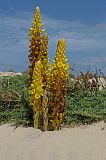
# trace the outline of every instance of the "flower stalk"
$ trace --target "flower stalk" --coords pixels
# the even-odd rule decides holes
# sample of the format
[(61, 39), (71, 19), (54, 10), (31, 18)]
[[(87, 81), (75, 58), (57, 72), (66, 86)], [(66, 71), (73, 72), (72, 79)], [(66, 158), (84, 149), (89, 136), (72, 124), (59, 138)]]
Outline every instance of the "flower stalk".
[(45, 131), (48, 130), (48, 89), (49, 75), (48, 77), (49, 73), (49, 65), (48, 50), (48, 35), (45, 31), (43, 38), (42, 39), (42, 51), (41, 62), (43, 66), (42, 71), (43, 84), (45, 85), (43, 87), (44, 91), (44, 95), (42, 97), (42, 104), (43, 120), (43, 127)]
[(33, 114), (34, 122), (34, 128), (39, 128), (39, 122), (40, 124), (39, 120), (40, 112), (42, 111), (41, 96), (43, 96), (44, 92), (43, 88), (44, 84), (42, 82), (41, 69), (42, 71), (42, 64), (40, 60), (36, 62), (33, 74), (32, 81), (32, 82), (29, 88), (30, 97), (30, 101), (33, 107), (33, 112), (34, 116)]
[(66, 43), (65, 39), (62, 39), (58, 41), (57, 49), (56, 54), (53, 65), (52, 65), (50, 73), (50, 81), (51, 97), (52, 95), (51, 102), (51, 106), (52, 110), (51, 117), (52, 118), (51, 121), (53, 125), (55, 131), (60, 129), (60, 125), (63, 119), (64, 114), (64, 110), (67, 104), (67, 102), (65, 98), (67, 94), (67, 88), (68, 76), (68, 72), (69, 64), (68, 66), (65, 52), (66, 54)]
[(29, 52), (30, 52), (29, 56), (28, 56), (30, 64), (29, 69), (29, 76), (30, 74), (29, 83), (29, 87), (32, 81), (33, 71), (35, 66), (35, 62), (36, 62), (40, 59), (41, 55), (42, 47), (42, 38), (41, 34), (45, 32), (44, 31), (42, 28), (43, 24), (42, 23), (41, 15), (40, 14), (40, 10), (38, 6), (37, 6), (35, 10), (34, 17), (32, 24), (33, 24), (31, 28), (29, 29), (30, 43), (29, 48), (30, 48)]

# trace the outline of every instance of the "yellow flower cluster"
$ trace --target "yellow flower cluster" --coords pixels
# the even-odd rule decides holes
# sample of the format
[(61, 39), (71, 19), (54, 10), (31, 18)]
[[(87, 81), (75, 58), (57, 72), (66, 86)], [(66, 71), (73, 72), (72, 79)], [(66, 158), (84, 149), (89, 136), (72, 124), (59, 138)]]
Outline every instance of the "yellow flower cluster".
[[(29, 67), (29, 73), (30, 77), (29, 82), (29, 89), (31, 97), (30, 96), (30, 101), (33, 102), (33, 109), (37, 111), (35, 112), (34, 113), (35, 117), (33, 118), (35, 119), (39, 117), (39, 112), (41, 112), (41, 108), (40, 110), (39, 107), (42, 108), (42, 111), (44, 115), (44, 126), (45, 130), (47, 130), (48, 120), (48, 98), (45, 93), (47, 92), (48, 80), (48, 70), (49, 66), (48, 49), (48, 36), (46, 32), (42, 29), (42, 22), (41, 18), (40, 11), (39, 7), (36, 7), (36, 8), (33, 21), (33, 25), (30, 29), (29, 31), (30, 41), (31, 42), (29, 46), (30, 48), (30, 50), (29, 61), (31, 65)], [(39, 123), (37, 120), (36, 119), (36, 123)], [(45, 33), (42, 35), (40, 34)], [(36, 127), (38, 127), (38, 124), (37, 125)], [(35, 67), (39, 66), (38, 67), (38, 68)], [(38, 104), (35, 104), (37, 103), (38, 101)], [(41, 68), (40, 66), (41, 64)], [(44, 96), (43, 94), (44, 92)], [(38, 62), (39, 61), (41, 62)], [(38, 105), (38, 108), (37, 106)]]
[(40, 16), (40, 11), (39, 7), (36, 7), (35, 13), (34, 16), (33, 23), (32, 21), (33, 26), (29, 29), (30, 43), (29, 47), (30, 49), (29, 51), (30, 53), (28, 57), (29, 57), (29, 61), (31, 65), (29, 67), (29, 74), (30, 76), (29, 83), (30, 81), (29, 85), (31, 84), (33, 72), (35, 64), (35, 62), (39, 60), (41, 55), (41, 53), (42, 39), (41, 35), (44, 31), (42, 28), (43, 24), (42, 23), (41, 14)]
[[(33, 25), (30, 29), (29, 34), (30, 38), (30, 42), (29, 49), (30, 47), (29, 53), (30, 51), (29, 60), (30, 64), (29, 69), (29, 74), (30, 78), (29, 81), (29, 85), (30, 101), (33, 107), (33, 111), (34, 125), (35, 128), (39, 128), (39, 122), (40, 112), (44, 113), (43, 114), (43, 120), (44, 130), (48, 130), (48, 117), (51, 116), (51, 121), (55, 130), (56, 130), (60, 129), (60, 125), (62, 121), (64, 114), (64, 108), (66, 107), (67, 103), (65, 97), (67, 93), (68, 71), (69, 65), (67, 64), (66, 53), (66, 43), (65, 39), (62, 39), (58, 41), (57, 49), (56, 54), (54, 61), (55, 62), (51, 65), (49, 62), (48, 53), (48, 34), (42, 29), (42, 25), (43, 26), (39, 7), (36, 7), (34, 18), (32, 23)], [(50, 96), (50, 101), (49, 98), (49, 94)]]
[(50, 67), (48, 55), (48, 35), (45, 31), (43, 38), (42, 36), (42, 49), (41, 60), (43, 67), (42, 72), (43, 82), (45, 86), (46, 88), (48, 84), (47, 85), (48, 80), (49, 76), (48, 78), (49, 67)]
[(44, 130), (47, 130), (48, 128), (48, 90), (47, 92), (48, 88), (48, 84), (49, 76), (48, 77), (49, 73), (49, 65), (48, 50), (48, 35), (45, 31), (43, 38), (42, 36), (42, 47), (41, 62), (43, 67), (42, 70), (42, 81), (44, 85), (43, 87), (44, 91), (44, 95), (42, 97), (42, 106), (43, 118), (43, 122)]
[(32, 83), (29, 88), (31, 96), (31, 101), (33, 101), (41, 97), (42, 94), (43, 96), (43, 88), (44, 84), (42, 82), (42, 78), (41, 74), (42, 64), (40, 60), (36, 62), (34, 70), (32, 79)]
[(42, 82), (41, 69), (42, 71), (42, 64), (40, 60), (36, 62), (32, 78), (32, 82), (29, 88), (30, 97), (30, 101), (33, 106), (34, 116), (34, 123), (35, 121), (34, 125), (37, 129), (38, 128), (39, 122), (39, 115), (42, 108), (41, 103), (41, 96), (43, 96), (44, 92), (43, 88), (44, 84)]
[(64, 39), (60, 39), (57, 46), (57, 50), (53, 65), (52, 65), (50, 73), (50, 86), (52, 99), (51, 100), (52, 115), (51, 118), (52, 118), (51, 121), (53, 124), (54, 129), (56, 130), (60, 129), (60, 125), (62, 121), (63, 117), (64, 108), (65, 108), (67, 103), (65, 99), (65, 97), (67, 94), (67, 87), (68, 73), (68, 69), (69, 67), (67, 63), (66, 54), (65, 56), (66, 48), (66, 41)]

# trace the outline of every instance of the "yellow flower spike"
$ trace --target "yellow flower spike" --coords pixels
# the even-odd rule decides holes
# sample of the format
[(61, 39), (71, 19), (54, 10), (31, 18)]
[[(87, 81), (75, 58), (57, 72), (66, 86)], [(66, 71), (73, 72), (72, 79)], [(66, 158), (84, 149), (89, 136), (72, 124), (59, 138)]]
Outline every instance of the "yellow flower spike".
[(41, 74), (42, 68), (43, 67), (41, 61), (39, 61), (41, 60), (37, 61), (35, 65), (32, 79), (32, 83), (29, 88), (30, 97), (30, 101), (31, 101), (33, 105), (34, 119), (34, 127), (38, 128), (39, 126), (39, 117), (41, 109), (41, 96), (42, 96), (44, 92), (43, 87), (44, 86), (42, 82), (42, 78)]
[(54, 57), (54, 62), (51, 68), (50, 73), (50, 86), (52, 99), (50, 100), (52, 101), (51, 105), (52, 113), (51, 112), (52, 121), (51, 121), (53, 124), (54, 130), (58, 130), (60, 129), (60, 125), (62, 121), (63, 117), (64, 108), (66, 107), (64, 101), (65, 101), (65, 97), (67, 94), (66, 89), (67, 91), (67, 87), (68, 71), (68, 66), (65, 53), (66, 51), (66, 43), (65, 39), (62, 39), (58, 41), (57, 49), (55, 59)]
[(37, 6), (35, 10), (34, 16), (32, 24), (32, 26), (29, 30), (30, 42), (29, 48), (31, 49), (29, 51), (30, 53), (28, 57), (29, 57), (30, 66), (29, 67), (29, 76), (30, 74), (29, 83), (29, 87), (32, 82), (32, 78), (35, 65), (35, 62), (39, 60), (41, 55), (42, 38), (42, 35), (41, 34), (45, 31), (42, 29), (43, 23), (42, 25), (42, 20), (39, 7)]
[(43, 79), (44, 80), (42, 81), (47, 83), (48, 73), (49, 68), (49, 64), (48, 51), (48, 35), (45, 31), (43, 38), (42, 36), (42, 51), (41, 60), (43, 67), (43, 69), (42, 74), (44, 75), (42, 75)]
[[(32, 94), (31, 99), (34, 103), (35, 101), (35, 99), (41, 99), (41, 101), (43, 101), (42, 98), (44, 91), (41, 90), (46, 88), (47, 84), (48, 76), (47, 78), (48, 72), (47, 73), (48, 61), (48, 36), (46, 32), (45, 34), (44, 32), (46, 31), (42, 29), (42, 25), (43, 26), (39, 8), (37, 5), (34, 15), (34, 20), (33, 18), (32, 26), (29, 30), (30, 42), (29, 48), (30, 47), (29, 53), (30, 51), (29, 60), (31, 65), (29, 67), (29, 76), (30, 74), (29, 83), (29, 90), (32, 89), (32, 92), (29, 92)], [(37, 62), (37, 61), (41, 61), (39, 66)], [(39, 77), (37, 75), (40, 75), (41, 75), (39, 80)], [(36, 65), (36, 69), (35, 70), (35, 65)], [(41, 106), (40, 108), (42, 108), (42, 103)], [(43, 32), (44, 34), (43, 36), (42, 34)], [(41, 65), (42, 65), (41, 69), (40, 66)], [(31, 88), (30, 86), (31, 84)], [(36, 64), (37, 63), (37, 66)], [(35, 78), (36, 77), (36, 80)]]
[(48, 128), (48, 94), (49, 78), (49, 65), (48, 50), (48, 35), (45, 31), (43, 38), (42, 36), (42, 50), (41, 61), (43, 66), (42, 71), (42, 80), (44, 85), (43, 87), (44, 91), (44, 95), (42, 97), (42, 104), (43, 120), (43, 124), (44, 130), (47, 130)]

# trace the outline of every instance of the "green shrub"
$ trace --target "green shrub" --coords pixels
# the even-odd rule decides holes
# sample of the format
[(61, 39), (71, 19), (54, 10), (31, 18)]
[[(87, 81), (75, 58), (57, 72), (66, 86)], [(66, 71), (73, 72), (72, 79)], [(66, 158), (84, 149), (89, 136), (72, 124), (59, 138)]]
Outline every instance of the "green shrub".
[(65, 111), (65, 116), (64, 123), (67, 124), (86, 124), (106, 119), (106, 88), (101, 91), (91, 92), (89, 90), (85, 90), (80, 88), (79, 90), (75, 91), (73, 89), (72, 84), (71, 82), (68, 88), (68, 94), (67, 98), (68, 102), (68, 106)]
[(17, 76), (19, 75), (12, 77), (1, 77), (0, 80), (1, 84), (0, 82), (0, 123), (7, 123), (20, 124), (27, 125), (32, 123), (32, 109), (29, 104), (29, 96), (27, 88), (28, 82), (28, 78), (29, 78), (27, 74), (23, 74), (22, 76)]

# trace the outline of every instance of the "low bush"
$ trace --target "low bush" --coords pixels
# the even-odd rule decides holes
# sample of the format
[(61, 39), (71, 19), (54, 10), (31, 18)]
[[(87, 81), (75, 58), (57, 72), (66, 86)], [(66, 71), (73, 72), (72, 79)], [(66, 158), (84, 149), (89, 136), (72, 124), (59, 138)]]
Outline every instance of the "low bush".
[(29, 96), (27, 88), (28, 82), (28, 78), (29, 78), (27, 74), (23, 74), (22, 76), (6, 77), (1, 77), (0, 80), (1, 84), (0, 82), (0, 123), (8, 123), (19, 124), (28, 125), (32, 124), (32, 109), (29, 104)]
[(105, 88), (101, 91), (90, 91), (86, 89), (82, 89), (80, 88), (79, 90), (75, 91), (72, 86), (72, 84), (71, 82), (68, 88), (68, 94), (67, 98), (68, 102), (68, 106), (65, 111), (65, 116), (64, 123), (67, 124), (85, 124), (89, 124), (93, 122), (101, 121), (102, 120), (106, 120), (106, 88)]
[[(22, 76), (6, 77), (0, 77), (0, 124), (7, 123), (17, 124), (21, 124), (25, 126), (33, 126), (33, 112), (31, 107), (29, 103), (29, 96), (27, 87), (28, 83), (28, 78), (29, 78), (27, 74), (23, 74)], [(89, 124), (93, 122), (101, 121), (102, 120), (106, 121), (106, 88), (100, 91), (90, 91), (86, 89), (83, 89), (79, 88), (76, 92), (73, 88), (73, 84), (70, 79), (68, 86), (68, 96), (67, 94), (68, 105), (66, 109), (65, 110), (65, 116), (63, 122), (65, 124), (79, 125), (82, 124)]]

